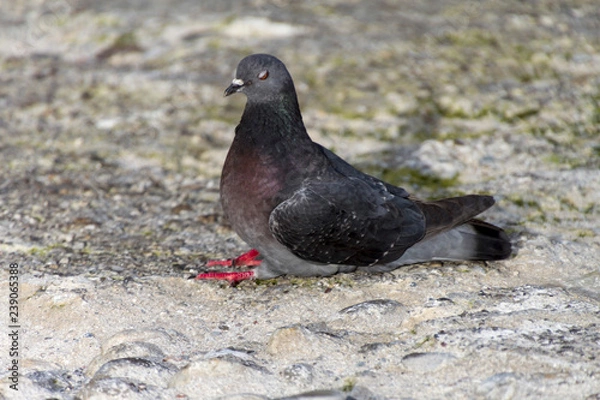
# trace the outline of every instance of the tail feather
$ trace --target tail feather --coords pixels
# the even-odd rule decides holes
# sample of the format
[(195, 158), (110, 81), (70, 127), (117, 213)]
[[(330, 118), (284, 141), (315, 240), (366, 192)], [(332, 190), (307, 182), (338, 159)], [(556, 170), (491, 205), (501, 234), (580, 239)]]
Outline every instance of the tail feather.
[(458, 197), (448, 198), (430, 202), (422, 202), (418, 200), (414, 200), (424, 214), (426, 222), (426, 233), (425, 240), (450, 230), (465, 223), (489, 208), (494, 204), (494, 200), (492, 196), (476, 195), (467, 195)]
[(496, 226), (477, 219), (472, 219), (467, 225), (476, 232), (475, 240), (476, 244), (475, 249), (471, 256), (470, 260), (499, 260), (508, 258), (511, 254), (512, 248), (510, 241), (504, 230)]
[(511, 243), (505, 232), (500, 228), (476, 219), (472, 219), (452, 229), (427, 238), (411, 247), (397, 260), (389, 265), (396, 267), (404, 265), (438, 260), (453, 261), (466, 261), (499, 260), (508, 258), (511, 253)]

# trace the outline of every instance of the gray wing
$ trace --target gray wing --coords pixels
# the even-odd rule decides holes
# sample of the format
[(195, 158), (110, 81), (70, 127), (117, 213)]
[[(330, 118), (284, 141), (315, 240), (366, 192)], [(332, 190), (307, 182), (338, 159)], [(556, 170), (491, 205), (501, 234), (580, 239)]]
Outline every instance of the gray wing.
[(405, 250), (423, 238), (425, 234), (425, 218), (417, 205), (406, 197), (392, 194), (383, 182), (356, 176), (324, 181), (313, 181), (301, 188), (275, 208), (270, 215), (269, 223), (270, 229), (275, 238), (287, 247), (298, 257), (315, 262), (364, 266), (392, 261), (401, 256)]

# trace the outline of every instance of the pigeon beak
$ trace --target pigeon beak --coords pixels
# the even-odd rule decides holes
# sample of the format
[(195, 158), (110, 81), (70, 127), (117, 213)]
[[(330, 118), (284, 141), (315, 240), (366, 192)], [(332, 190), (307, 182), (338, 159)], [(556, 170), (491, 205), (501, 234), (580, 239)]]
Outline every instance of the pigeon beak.
[(224, 92), (225, 97), (237, 92), (241, 91), (246, 84), (243, 80), (237, 78), (236, 77)]

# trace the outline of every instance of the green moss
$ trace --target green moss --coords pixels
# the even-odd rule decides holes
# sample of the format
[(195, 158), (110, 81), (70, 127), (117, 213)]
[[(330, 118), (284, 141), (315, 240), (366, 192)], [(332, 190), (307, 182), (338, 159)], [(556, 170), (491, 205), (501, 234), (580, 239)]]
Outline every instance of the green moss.
[(289, 279), (289, 285), (297, 287), (309, 287), (313, 286), (316, 282), (317, 281), (313, 278), (309, 278), (311, 277), (306, 278), (300, 277), (291, 276), (287, 279)]
[(420, 348), (424, 346), (426, 344), (434, 340), (431, 336), (427, 335), (421, 340), (415, 344), (415, 348)]
[(534, 200), (521, 197), (521, 196), (514, 195), (508, 197), (507, 200), (511, 202), (520, 207), (527, 209), (527, 217), (515, 222), (520, 225), (525, 225), (529, 222), (546, 223), (548, 218), (540, 203)]
[(496, 48), (500, 47), (498, 39), (489, 31), (480, 29), (469, 29), (465, 30), (458, 30), (449, 32), (437, 38), (439, 44), (455, 46), (467, 48), (480, 47), (489, 47)]
[(344, 381), (343, 386), (342, 384), (341, 390), (344, 392), (351, 392), (356, 385), (356, 378), (354, 377), (347, 377)]
[(583, 214), (591, 214), (595, 212), (596, 208), (596, 204), (591, 204), (583, 210)]
[(535, 107), (525, 107), (522, 109), (514, 112), (509, 115), (506, 115), (508, 122), (512, 122), (517, 120), (524, 119), (537, 114), (540, 112), (540, 108), (533, 106)]
[[(333, 104), (333, 102), (325, 103), (328, 107), (327, 111), (332, 114), (337, 115), (345, 119), (361, 119), (359, 120), (368, 119), (372, 119), (375, 114), (372, 109), (366, 108), (365, 111), (358, 111), (356, 108), (350, 107), (349, 108), (346, 102), (342, 101), (342, 102)], [(352, 133), (351, 131), (347, 133)]]
[(530, 61), (534, 53), (534, 52), (531, 48), (527, 47), (523, 44), (517, 44), (512, 47), (512, 51), (511, 53), (515, 59), (517, 59), (521, 61), (526, 61), (524, 62)]
[(456, 140), (477, 139), (486, 136), (490, 135), (492, 131), (488, 132), (482, 131), (468, 131), (458, 130), (456, 131), (449, 131), (441, 133), (438, 133), (436, 137), (439, 139), (448, 140)]
[(587, 229), (585, 230), (581, 230), (577, 233), (578, 237), (583, 238), (590, 237), (594, 237), (596, 236), (594, 232), (591, 230)]
[(223, 19), (220, 24), (220, 27), (225, 27), (233, 23), (238, 17), (236, 14), (232, 14)]
[(113, 14), (101, 13), (102, 14), (98, 14), (98, 16), (95, 20), (97, 26), (100, 27), (104, 27), (113, 28), (117, 27), (121, 24), (121, 20)]
[(46, 256), (47, 255), (49, 250), (46, 248), (33, 247), (29, 249), (27, 253), (32, 256), (42, 257), (42, 258)]
[(139, 48), (138, 42), (135, 33), (131, 31), (122, 34), (116, 38), (112, 45), (115, 50), (127, 50), (135, 48)]
[(28, 300), (38, 296), (42, 294), (47, 291), (47, 286), (41, 286), (34, 292), (29, 296), (24, 299), (27, 300)]
[(541, 205), (537, 202), (535, 200), (525, 199), (522, 197), (516, 195), (512, 195), (507, 198), (507, 200), (512, 202), (516, 205), (520, 207), (526, 207), (533, 208), (537, 210), (541, 210)]
[(167, 256), (171, 254), (168, 252), (164, 252), (158, 249), (153, 249), (152, 251), (152, 255), (158, 258), (161, 258), (163, 256)]
[(316, 3), (310, 7), (312, 7), (312, 12), (316, 15), (324, 17), (328, 17), (333, 16), (338, 14), (338, 12), (335, 7), (325, 4), (320, 4)]
[(343, 54), (338, 54), (334, 57), (331, 60), (331, 65), (337, 70), (344, 68), (342, 69), (354, 69), (358, 67), (358, 63), (356, 59), (350, 58), (345, 53)]
[(222, 41), (216, 38), (211, 38), (207, 43), (207, 47), (212, 50), (219, 50), (222, 46)]
[[(595, 126), (600, 126), (600, 94), (595, 95), (597, 96), (591, 96), (591, 101), (593, 105), (593, 110), (591, 118), (591, 123)], [(596, 146), (595, 148), (598, 153), (600, 154), (600, 146)]]
[(72, 250), (68, 247), (62, 244), (53, 244), (43, 247), (31, 247), (28, 251), (27, 253), (32, 256), (35, 256), (43, 259), (49, 256), (52, 251), (58, 249), (67, 251), (71, 251)]
[(354, 287), (356, 282), (354, 279), (354, 275), (352, 274), (337, 274), (330, 278), (331, 281), (334, 286), (350, 287)]
[(564, 163), (564, 156), (554, 153), (548, 155), (543, 158), (545, 162), (559, 165)]
[(567, 198), (560, 198), (559, 200), (561, 204), (561, 208), (563, 208), (570, 211), (574, 211), (579, 212), (579, 208), (573, 203), (573, 201)]
[(589, 160), (578, 157), (577, 159), (572, 156), (564, 154), (560, 155), (560, 154), (553, 153), (548, 155), (543, 158), (544, 161), (553, 164), (563, 166), (565, 165), (574, 168), (582, 166), (586, 164)]
[(304, 75), (302, 77), (302, 82), (306, 83), (310, 88), (315, 89), (319, 88), (321, 84), (321, 80), (316, 72), (312, 69), (307, 69), (309, 70), (304, 71)]
[(272, 278), (274, 279), (257, 279), (254, 281), (257, 286), (275, 286), (277, 285), (279, 281), (277, 278)]
[(112, 56), (117, 53), (126, 52), (137, 52), (142, 50), (141, 46), (138, 43), (137, 37), (133, 31), (129, 31), (122, 34), (116, 37), (116, 38), (110, 46), (97, 54), (97, 59), (106, 59)]

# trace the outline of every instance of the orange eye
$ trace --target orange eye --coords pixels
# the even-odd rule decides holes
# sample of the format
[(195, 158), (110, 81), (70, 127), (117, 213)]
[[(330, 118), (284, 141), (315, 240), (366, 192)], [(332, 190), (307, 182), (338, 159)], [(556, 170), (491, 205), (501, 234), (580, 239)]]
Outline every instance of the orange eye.
[(268, 78), (269, 74), (267, 70), (264, 70), (258, 74), (258, 78), (261, 80), (266, 80)]

